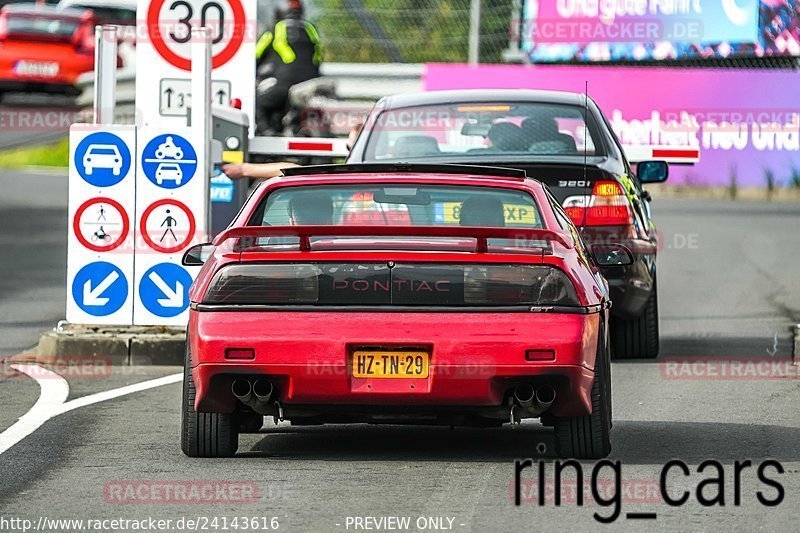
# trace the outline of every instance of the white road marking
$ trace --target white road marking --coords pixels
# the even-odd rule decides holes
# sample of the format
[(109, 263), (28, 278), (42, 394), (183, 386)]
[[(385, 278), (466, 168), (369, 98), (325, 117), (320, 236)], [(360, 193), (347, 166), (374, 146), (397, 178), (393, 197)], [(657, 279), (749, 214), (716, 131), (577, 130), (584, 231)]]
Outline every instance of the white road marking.
[[(37, 365), (18, 364), (11, 367), (35, 379), (38, 383), (41, 389), (39, 398), (31, 409), (0, 435), (0, 455), (32, 433), (56, 413), (59, 408), (63, 406), (69, 392), (69, 387), (67, 381), (57, 374)], [(34, 377), (35, 374), (42, 377)]]
[(137, 392), (181, 381), (184, 374), (179, 373), (85, 396), (66, 402), (69, 392), (68, 382), (61, 375), (34, 364), (13, 364), (12, 368), (34, 379), (40, 385), (40, 395), (33, 407), (14, 424), (0, 434), (0, 454), (5, 452), (16, 444), (35, 431), (51, 418), (72, 410)]

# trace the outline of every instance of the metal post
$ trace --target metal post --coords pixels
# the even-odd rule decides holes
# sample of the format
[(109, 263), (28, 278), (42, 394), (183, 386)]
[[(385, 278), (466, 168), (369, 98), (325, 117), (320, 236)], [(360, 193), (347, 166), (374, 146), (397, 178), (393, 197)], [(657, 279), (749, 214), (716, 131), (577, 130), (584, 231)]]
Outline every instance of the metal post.
[(211, 30), (204, 27), (194, 27), (191, 32), (191, 55), (192, 59), (191, 68), (191, 89), (192, 93), (191, 118), (192, 135), (195, 143), (202, 143), (202, 156), (198, 163), (198, 172), (202, 169), (203, 174), (201, 175), (206, 191), (205, 196), (208, 202), (206, 219), (207, 223), (206, 232), (210, 235), (211, 227), (211, 221), (210, 196), (207, 190), (209, 186), (208, 181), (212, 171), (211, 152), (211, 133), (212, 129), (211, 96), (212, 51)]
[(95, 124), (113, 124), (115, 120), (116, 98), (116, 81), (118, 34), (118, 26), (111, 25), (95, 26), (95, 66), (93, 119)]
[(470, 5), (469, 47), (468, 54), (468, 63), (473, 66), (478, 64), (479, 60), (480, 30), (480, 20), (481, 0), (471, 0)]

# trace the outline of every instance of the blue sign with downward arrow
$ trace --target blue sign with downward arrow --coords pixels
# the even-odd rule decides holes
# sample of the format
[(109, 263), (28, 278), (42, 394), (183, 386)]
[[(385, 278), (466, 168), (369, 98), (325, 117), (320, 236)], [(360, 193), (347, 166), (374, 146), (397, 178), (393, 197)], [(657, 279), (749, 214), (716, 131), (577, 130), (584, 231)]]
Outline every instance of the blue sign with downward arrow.
[(160, 317), (174, 317), (182, 313), (189, 305), (188, 293), (193, 280), (191, 276), (183, 267), (170, 263), (161, 263), (152, 267), (145, 272), (139, 286), (139, 296), (146, 309), (153, 314)]
[(93, 316), (107, 316), (119, 310), (125, 302), (128, 296), (128, 282), (123, 272), (113, 264), (105, 262), (94, 262), (83, 267), (74, 278), (72, 286), (72, 293), (74, 300), (80, 309)]

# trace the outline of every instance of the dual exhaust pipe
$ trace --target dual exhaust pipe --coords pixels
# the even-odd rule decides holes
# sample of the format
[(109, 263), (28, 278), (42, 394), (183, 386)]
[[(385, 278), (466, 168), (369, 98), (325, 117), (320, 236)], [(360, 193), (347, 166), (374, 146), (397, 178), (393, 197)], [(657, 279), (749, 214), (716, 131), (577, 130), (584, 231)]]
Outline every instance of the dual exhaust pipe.
[(556, 394), (554, 387), (548, 384), (541, 385), (535, 388), (530, 383), (524, 383), (516, 386), (513, 393), (515, 403), (523, 413), (530, 417), (536, 417), (548, 410), (555, 400)]
[(231, 387), (232, 393), (237, 399), (257, 412), (265, 411), (274, 392), (274, 388), (271, 382), (264, 379), (257, 379), (251, 382), (250, 380), (238, 378), (233, 381)]

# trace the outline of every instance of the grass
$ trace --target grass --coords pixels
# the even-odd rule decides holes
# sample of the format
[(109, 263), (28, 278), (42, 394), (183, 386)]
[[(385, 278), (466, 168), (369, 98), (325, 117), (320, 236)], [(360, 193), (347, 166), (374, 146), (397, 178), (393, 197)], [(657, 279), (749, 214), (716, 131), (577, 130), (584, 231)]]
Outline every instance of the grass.
[(67, 136), (57, 141), (39, 146), (20, 148), (16, 148), (4, 151), (0, 151), (0, 167), (7, 168), (42, 167), (58, 167), (65, 168), (68, 166), (69, 152), (69, 140)]

